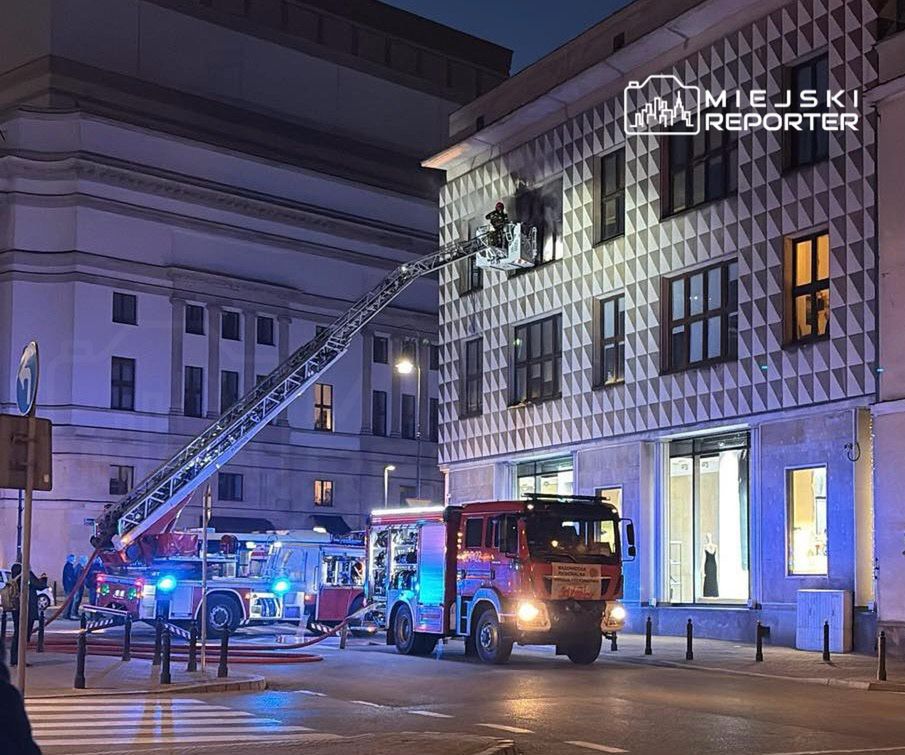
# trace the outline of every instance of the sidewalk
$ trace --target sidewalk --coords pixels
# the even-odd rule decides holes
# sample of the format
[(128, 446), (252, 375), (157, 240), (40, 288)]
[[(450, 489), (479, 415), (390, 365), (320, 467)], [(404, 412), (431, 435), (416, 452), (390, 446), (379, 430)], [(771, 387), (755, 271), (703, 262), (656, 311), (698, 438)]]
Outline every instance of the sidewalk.
[(656, 636), (652, 638), (652, 656), (644, 656), (644, 635), (618, 635), (618, 651), (612, 653), (608, 640), (604, 644), (601, 659), (735, 674), (763, 676), (833, 686), (842, 686), (863, 689), (905, 692), (905, 661), (887, 657), (887, 682), (877, 682), (877, 659), (873, 656), (852, 653), (832, 654), (830, 662), (823, 662), (821, 653), (804, 651), (770, 645), (765, 641), (763, 649), (764, 662), (755, 662), (755, 642), (745, 644), (722, 640), (695, 639), (693, 645), (694, 660), (685, 661), (686, 637)]

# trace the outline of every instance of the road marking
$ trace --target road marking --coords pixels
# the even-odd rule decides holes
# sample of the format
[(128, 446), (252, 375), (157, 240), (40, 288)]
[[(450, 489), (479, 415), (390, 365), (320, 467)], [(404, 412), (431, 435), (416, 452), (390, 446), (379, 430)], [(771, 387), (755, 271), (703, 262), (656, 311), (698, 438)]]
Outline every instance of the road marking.
[(349, 700), (350, 703), (362, 705), (370, 707), (379, 708), (383, 708), (384, 706), (379, 704), (367, 701), (359, 700)]
[(905, 746), (896, 746), (894, 747), (875, 747), (855, 749), (842, 749), (820, 750), (790, 752), (772, 753), (767, 755), (842, 755), (850, 753), (898, 752), (905, 751)]
[[(187, 713), (159, 711), (148, 711), (141, 716), (139, 720), (148, 721), (156, 721), (177, 720), (182, 721), (195, 720), (207, 722), (213, 721), (223, 721), (234, 723), (236, 718), (251, 718), (253, 714), (242, 711), (206, 711)], [(29, 719), (33, 722), (48, 722), (72, 720), (72, 715), (68, 713), (29, 713)], [(85, 726), (97, 726), (97, 721), (85, 722)]]
[(627, 750), (605, 745), (590, 742), (574, 740), (576, 741), (568, 741), (565, 743), (578, 747), (608, 753), (627, 753)]
[[(314, 742), (338, 739), (341, 735), (321, 733), (305, 733), (281, 735), (261, 733), (250, 735), (229, 735), (181, 736), (177, 737), (139, 736), (128, 738), (114, 738), (78, 739), (78, 745), (122, 745), (168, 743), (184, 744), (189, 743), (246, 742), (280, 743), (285, 742)], [(59, 747), (66, 747), (65, 752), (71, 752), (72, 741), (56, 743), (40, 742), (42, 749), (47, 750), (52, 750)]]
[(518, 727), (487, 723), (478, 723), (477, 726), (495, 729), (517, 734), (533, 734), (534, 731), (527, 729)]
[(453, 718), (453, 716), (437, 712), (425, 710), (409, 710), (408, 713), (415, 715), (438, 718), (449, 719)]
[[(254, 718), (244, 719), (229, 718), (221, 719), (194, 719), (186, 720), (178, 717), (171, 719), (144, 719), (137, 721), (118, 724), (118, 729), (126, 729), (151, 728), (169, 731), (175, 728), (186, 729), (190, 728), (196, 732), (199, 727), (222, 726), (233, 726), (240, 725), (257, 727), (261, 725), (273, 726), (281, 724), (278, 720)], [(97, 721), (43, 720), (31, 718), (32, 728), (38, 731), (48, 731), (60, 728), (97, 728)]]
[(323, 697), (328, 697), (325, 693), (309, 690), (297, 690), (297, 692), (303, 694), (312, 696)]

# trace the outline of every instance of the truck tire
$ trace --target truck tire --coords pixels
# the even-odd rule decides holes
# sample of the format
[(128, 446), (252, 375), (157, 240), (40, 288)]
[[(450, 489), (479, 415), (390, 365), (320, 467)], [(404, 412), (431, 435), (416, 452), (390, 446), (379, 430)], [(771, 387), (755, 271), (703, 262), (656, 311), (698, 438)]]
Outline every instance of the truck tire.
[(480, 613), (474, 625), (474, 640), (478, 656), (482, 662), (492, 664), (504, 664), (508, 662), (513, 648), (513, 640), (505, 636), (496, 611), (492, 608), (487, 608)]
[(600, 654), (602, 642), (602, 636), (600, 632), (594, 632), (586, 635), (570, 644), (567, 650), (567, 654), (569, 658), (573, 663), (581, 665), (588, 665), (594, 663)]
[(208, 633), (214, 637), (220, 637), (225, 632), (232, 634), (240, 626), (242, 618), (241, 608), (232, 596), (220, 594), (207, 595), (206, 605)]
[(414, 623), (411, 611), (408, 606), (403, 605), (397, 611), (393, 624), (393, 635), (398, 653), (408, 655), (429, 655), (437, 644), (437, 636), (414, 631)]

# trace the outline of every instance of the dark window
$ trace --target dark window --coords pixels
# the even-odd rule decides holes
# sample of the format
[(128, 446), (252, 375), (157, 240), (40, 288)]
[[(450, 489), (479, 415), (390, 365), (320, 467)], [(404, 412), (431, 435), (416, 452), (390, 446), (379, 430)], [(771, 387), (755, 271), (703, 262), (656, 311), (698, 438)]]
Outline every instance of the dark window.
[(134, 467), (130, 466), (116, 465), (111, 465), (110, 469), (109, 490), (109, 495), (125, 495), (132, 489), (134, 477)]
[(563, 255), (563, 183), (561, 177), (542, 186), (530, 189), (523, 186), (518, 189), (515, 196), (515, 220), (527, 228), (537, 228), (537, 251), (535, 257), (535, 266), (561, 259)]
[(416, 438), (415, 396), (410, 394), (402, 394), (401, 401), (401, 437), (411, 439)]
[(137, 298), (135, 295), (113, 292), (113, 306), (112, 319), (114, 323), (137, 325)]
[(439, 400), (436, 398), (429, 398), (429, 440), (432, 442), (438, 442), (439, 432)]
[(476, 265), (476, 257), (473, 255), (461, 261), (459, 270), (458, 289), (459, 294), (465, 294), (483, 289), (483, 271)]
[(378, 391), (372, 391), (372, 434), (379, 436), (387, 436), (387, 395), (386, 391)]
[(686, 367), (737, 358), (738, 296), (738, 263), (731, 261), (663, 281), (666, 288), (665, 304), (667, 325), (662, 346), (664, 371), (682, 370)]
[(388, 340), (386, 337), (378, 336), (373, 336), (373, 348), (372, 359), (374, 363), (384, 364), (388, 364)]
[(329, 480), (315, 480), (314, 485), (314, 505), (320, 507), (333, 507), (333, 481)]
[(483, 526), (484, 522), (483, 518), (467, 518), (465, 521), (465, 537), (464, 548), (477, 548), (481, 547), (482, 543)]
[(256, 339), (258, 344), (267, 345), (274, 345), (274, 322), (273, 318), (264, 316), (258, 316), (256, 323), (257, 338)]
[(440, 362), (440, 349), (438, 344), (430, 344), (429, 349), (429, 370), (439, 370)]
[(135, 410), (135, 401), (136, 361), (130, 358), (112, 357), (111, 368), (111, 409)]
[(737, 139), (733, 134), (715, 130), (703, 130), (697, 135), (679, 134), (667, 136), (668, 170), (665, 177), (669, 184), (665, 187), (667, 199), (664, 215), (677, 213), (732, 194), (737, 190)]
[(220, 393), (220, 413), (224, 413), (232, 406), (236, 403), (239, 397), (239, 375), (237, 371), (221, 370)]
[(220, 472), (218, 476), (218, 496), (219, 500), (228, 501), (243, 501), (243, 474)]
[(416, 494), (416, 488), (413, 486), (400, 486), (399, 499), (400, 505), (407, 505), (408, 501), (415, 498)]
[(828, 233), (822, 232), (786, 242), (785, 268), (786, 312), (785, 343), (800, 343), (828, 337), (828, 324), (830, 311), (829, 286), (830, 247)]
[[(787, 75), (787, 89), (790, 93), (791, 111), (807, 115), (826, 112), (828, 84), (828, 55), (822, 55), (789, 69)], [(828, 132), (819, 126), (811, 128), (807, 120), (801, 124), (801, 130), (791, 129), (784, 131), (785, 167), (794, 168), (812, 164), (826, 159), (828, 155)], [(817, 100), (816, 106), (808, 107), (802, 100), (802, 92), (809, 90), (810, 97)]]
[(334, 427), (333, 420), (333, 386), (329, 384), (316, 383), (314, 387), (314, 429), (324, 431), (333, 431)]
[(881, 0), (878, 12), (878, 38), (882, 39), (905, 29), (905, 0)]
[(194, 334), (204, 335), (204, 307), (197, 305), (187, 304), (185, 310), (185, 333)]
[(528, 401), (544, 400), (559, 397), (561, 392), (561, 315), (555, 315), (550, 317), (519, 326), (514, 329), (514, 338), (512, 348), (512, 360), (511, 403), (516, 404)]
[(185, 377), (184, 384), (184, 415), (194, 417), (203, 417), (203, 369), (200, 367), (186, 366), (184, 373)]
[(625, 149), (619, 149), (602, 157), (601, 161), (600, 192), (600, 228), (599, 239), (603, 241), (617, 237), (624, 233), (625, 211)]
[(238, 312), (224, 311), (221, 314), (221, 338), (228, 340), (240, 340), (240, 317)]
[(482, 377), (483, 341), (480, 337), (466, 342), (464, 346), (464, 359), (462, 367), (462, 389), (459, 413), (460, 417), (464, 417), (481, 414), (482, 410), (483, 394)]
[(600, 318), (599, 327), (599, 370), (598, 385), (610, 385), (624, 381), (625, 375), (625, 295), (619, 295), (601, 301), (599, 305), (599, 314)]

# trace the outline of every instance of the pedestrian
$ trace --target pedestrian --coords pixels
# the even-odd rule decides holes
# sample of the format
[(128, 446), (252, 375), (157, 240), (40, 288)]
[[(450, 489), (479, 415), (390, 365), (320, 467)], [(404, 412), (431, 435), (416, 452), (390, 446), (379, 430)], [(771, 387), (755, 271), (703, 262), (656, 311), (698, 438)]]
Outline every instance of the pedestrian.
[[(87, 580), (86, 574), (86, 580), (82, 580), (82, 583), (72, 601), (70, 607), (70, 614), (72, 618), (78, 618), (79, 606), (83, 599)], [(83, 555), (79, 557), (75, 575), (77, 585), (87, 567), (87, 557)]]
[(41, 751), (33, 739), (30, 725), (22, 697), (18, 690), (11, 684), (9, 670), (0, 656), (0, 751), (6, 755), (41, 755)]
[(90, 603), (92, 605), (97, 605), (97, 575), (104, 572), (103, 562), (100, 557), (96, 557), (88, 569), (88, 573), (86, 579), (86, 583), (88, 587)]
[[(18, 661), (18, 643), (23, 619), (25, 624), (27, 641), (30, 641), (38, 615), (38, 579), (32, 571), (29, 572), (28, 586), (27, 615), (21, 618), (18, 608), (12, 612), (14, 634), (12, 640), (10, 656), (12, 665), (16, 665)], [(22, 568), (20, 563), (16, 562), (11, 566), (11, 580), (17, 583), (19, 592), (24, 589), (22, 577)]]
[(64, 592), (69, 601), (66, 618), (73, 619), (73, 605), (75, 601), (75, 596), (71, 595), (77, 582), (77, 570), (75, 554), (68, 554), (62, 573), (62, 579)]

